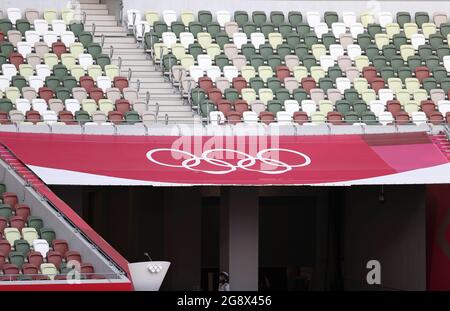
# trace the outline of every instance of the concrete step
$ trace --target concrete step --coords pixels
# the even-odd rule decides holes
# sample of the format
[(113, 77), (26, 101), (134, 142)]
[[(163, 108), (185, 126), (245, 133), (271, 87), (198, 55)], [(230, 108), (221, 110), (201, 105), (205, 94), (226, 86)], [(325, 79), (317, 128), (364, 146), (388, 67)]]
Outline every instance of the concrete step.
[[(115, 50), (114, 49), (114, 54), (112, 60), (113, 61), (118, 61), (118, 58), (121, 57), (123, 64), (126, 64), (125, 61), (131, 62), (138, 61), (147, 61), (145, 57), (145, 55), (139, 54), (123, 54), (119, 53)], [(103, 52), (109, 54), (110, 50), (103, 49)], [(149, 62), (145, 63), (148, 64), (148, 63)]]
[[(135, 47), (133, 48), (137, 48), (136, 45), (135, 39), (132, 37), (122, 37), (118, 38), (112, 37), (107, 37), (106, 35), (105, 40), (105, 44), (111, 44), (114, 46), (116, 46), (116, 44), (134, 44)], [(95, 39), (94, 37), (94, 42), (99, 43), (101, 42), (101, 38), (100, 37), (96, 37)]]
[(140, 80), (141, 84), (144, 83), (162, 83), (167, 84), (171, 86), (171, 83), (170, 83), (166, 81), (161, 77), (143, 77), (135, 78), (137, 77), (132, 77), (130, 81), (130, 83), (136, 83), (138, 78)]
[(84, 12), (88, 15), (109, 15), (109, 11), (106, 9), (83, 9), (82, 12)]
[[(122, 57), (122, 66), (126, 66), (131, 67), (134, 71), (134, 69), (138, 70), (140, 66), (153, 66), (148, 60), (144, 59), (130, 59), (126, 57)], [(133, 68), (133, 67), (137, 67), (138, 68)]]
[[(135, 43), (121, 43), (107, 42), (106, 39), (108, 38), (105, 38), (105, 42), (104, 49), (109, 49), (112, 45), (115, 51), (120, 51), (123, 53), (135, 53), (139, 52), (139, 54), (143, 54), (143, 51), (137, 48), (137, 44)], [(94, 39), (94, 41), (102, 42), (101, 41), (101, 39), (99, 40)]]
[(86, 20), (86, 22), (87, 24), (93, 21), (116, 21), (116, 20), (115, 16), (104, 14), (105, 15), (97, 14), (90, 14), (92, 15), (87, 15)]
[(85, 26), (85, 30), (88, 31), (92, 31), (93, 29), (92, 23), (95, 23), (96, 27), (95, 26), (96, 33), (100, 33), (98, 32), (105, 33), (115, 33), (117, 32), (122, 34), (126, 37), (127, 33), (123, 31), (123, 28), (119, 26), (116, 25), (112, 26), (104, 26), (96, 25), (98, 24), (94, 21), (90, 22), (91, 23), (86, 22)]
[(96, 27), (119, 27), (117, 21), (113, 20), (86, 20), (86, 25), (85, 27), (89, 26), (93, 23), (95, 23)]
[(92, 3), (80, 3), (80, 6), (81, 10), (107, 10), (107, 6), (106, 4)]
[(79, 2), (81, 5), (86, 4), (99, 4), (100, 2), (100, 0), (79, 0)]
[[(159, 72), (151, 71), (133, 71), (132, 75), (132, 79), (135, 78), (139, 78), (146, 77), (150, 78), (151, 77), (161, 77), (161, 75)], [(123, 68), (122, 67), (121, 74), (123, 76), (127, 76), (128, 74), (128, 70), (126, 70)]]
[[(171, 84), (163, 82), (160, 83), (156, 82), (142, 82), (142, 80), (140, 84), (141, 90), (152, 89), (164, 89), (171, 90), (173, 93), (174, 91), (174, 90)], [(132, 82), (129, 84), (133, 85), (136, 85), (137, 82)]]
[[(172, 100), (181, 99), (180, 95), (179, 94), (175, 94), (171, 91), (173, 90), (159, 89), (155, 90), (149, 89), (150, 94), (154, 99), (161, 98), (161, 97), (166, 99), (168, 100)], [(145, 97), (146, 95), (146, 91), (141, 89), (139, 95), (140, 96)]]

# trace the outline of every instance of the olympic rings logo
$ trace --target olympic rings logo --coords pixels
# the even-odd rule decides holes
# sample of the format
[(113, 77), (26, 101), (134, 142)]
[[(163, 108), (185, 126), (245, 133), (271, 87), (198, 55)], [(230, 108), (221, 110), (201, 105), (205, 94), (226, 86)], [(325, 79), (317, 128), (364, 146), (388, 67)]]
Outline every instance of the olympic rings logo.
[[(278, 148), (271, 148), (260, 150), (254, 157), (244, 152), (232, 149), (209, 149), (198, 156), (186, 151), (168, 148), (157, 148), (147, 152), (146, 157), (152, 162), (161, 166), (176, 168), (184, 168), (188, 170), (210, 174), (217, 175), (229, 174), (240, 169), (247, 171), (273, 175), (283, 174), (290, 171), (294, 168), (306, 167), (312, 163), (310, 157), (300, 152), (288, 149)], [(268, 152), (278, 152), (287, 152), (298, 156), (302, 159), (296, 164), (289, 164), (277, 159), (265, 157)], [(186, 157), (180, 164), (172, 164), (159, 161), (154, 158), (155, 154), (165, 152), (172, 153), (177, 153)], [(210, 156), (213, 152), (223, 152), (232, 153), (244, 157), (233, 164), (221, 159), (217, 159)], [(204, 170), (197, 167), (203, 163), (216, 166), (220, 170)], [(267, 169), (258, 169), (252, 168), (257, 162), (259, 161), (269, 168)]]

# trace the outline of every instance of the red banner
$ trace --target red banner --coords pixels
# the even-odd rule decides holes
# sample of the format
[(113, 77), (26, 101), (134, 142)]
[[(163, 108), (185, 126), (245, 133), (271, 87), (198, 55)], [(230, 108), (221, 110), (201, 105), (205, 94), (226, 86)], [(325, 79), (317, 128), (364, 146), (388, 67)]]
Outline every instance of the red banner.
[(230, 136), (212, 137), (190, 136), (183, 137), (161, 136), (113, 136), (1, 133), (0, 141), (48, 184), (109, 185), (335, 185), (380, 184), (450, 183), (450, 170), (448, 160), (430, 140), (426, 133), (381, 134), (361, 135), (287, 136)]

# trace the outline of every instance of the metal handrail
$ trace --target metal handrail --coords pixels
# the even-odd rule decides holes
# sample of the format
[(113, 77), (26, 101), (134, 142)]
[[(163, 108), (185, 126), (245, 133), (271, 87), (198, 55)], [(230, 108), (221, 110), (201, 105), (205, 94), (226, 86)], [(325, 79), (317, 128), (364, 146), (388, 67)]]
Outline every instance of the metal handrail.
[(85, 11), (83, 11), (82, 14), (82, 24), (85, 25), (86, 21), (87, 15)]
[(124, 9), (123, 1), (121, 0), (119, 3), (119, 20), (118, 18), (119, 25), (122, 25), (123, 23), (123, 7)]
[(109, 54), (110, 59), (112, 59), (114, 54), (114, 48), (112, 44), (110, 47), (110, 56)]
[(118, 58), (118, 62), (119, 72), (121, 72), (122, 63), (122, 59), (120, 55)]
[(141, 91), (140, 90), (140, 88), (141, 84), (140, 79), (137, 79), (136, 83), (137, 85), (137, 92)]
[(101, 43), (100, 43), (102, 48), (103, 48), (105, 40), (105, 36), (103, 33), (101, 36)]
[[(96, 26), (95, 22), (92, 22), (92, 35), (94, 38), (96, 30)], [(102, 43), (103, 45), (103, 42)]]
[(130, 81), (132, 76), (132, 71), (130, 67), (128, 70), (128, 81)]

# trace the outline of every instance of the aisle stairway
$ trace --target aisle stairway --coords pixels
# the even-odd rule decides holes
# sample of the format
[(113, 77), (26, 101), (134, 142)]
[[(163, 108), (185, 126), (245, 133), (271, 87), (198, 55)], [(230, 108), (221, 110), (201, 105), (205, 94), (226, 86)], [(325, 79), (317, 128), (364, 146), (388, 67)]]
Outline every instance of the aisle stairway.
[(440, 134), (431, 136), (431, 138), (434, 144), (435, 144), (439, 147), (441, 151), (447, 158), (450, 162), (450, 142), (445, 134)]
[(103, 53), (110, 55), (112, 50), (112, 63), (118, 65), (121, 58), (121, 75), (125, 76), (129, 76), (131, 70), (130, 87), (137, 88), (140, 83), (139, 94), (140, 100), (145, 101), (149, 98), (149, 110), (157, 114), (158, 122), (165, 122), (167, 117), (168, 123), (186, 123), (190, 124), (201, 121), (193, 115), (191, 108), (185, 103), (177, 90), (166, 80), (160, 71), (156, 69), (154, 64), (147, 56), (142, 48), (138, 46), (132, 33), (122, 26), (115, 16), (109, 13), (107, 6), (99, 3), (99, 0), (80, 0), (81, 12), (85, 12), (86, 16), (85, 29), (89, 32), (95, 30), (95, 35), (94, 42), (103, 43)]

